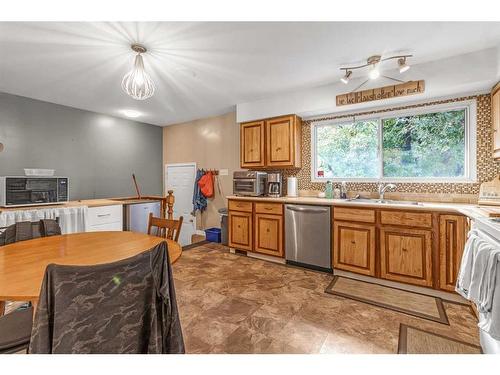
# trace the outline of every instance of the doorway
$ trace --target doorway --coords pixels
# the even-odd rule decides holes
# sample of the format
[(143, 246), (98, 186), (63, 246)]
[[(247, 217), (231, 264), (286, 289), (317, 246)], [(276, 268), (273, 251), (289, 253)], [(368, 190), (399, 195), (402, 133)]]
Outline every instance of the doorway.
[(191, 244), (192, 235), (196, 233), (196, 217), (192, 215), (193, 207), (192, 200), (194, 188), (194, 184), (196, 175), (196, 163), (178, 163), (174, 164), (165, 164), (165, 194), (168, 190), (172, 190), (175, 198), (173, 217), (176, 218), (183, 216), (183, 222), (179, 239), (179, 243), (183, 246)]

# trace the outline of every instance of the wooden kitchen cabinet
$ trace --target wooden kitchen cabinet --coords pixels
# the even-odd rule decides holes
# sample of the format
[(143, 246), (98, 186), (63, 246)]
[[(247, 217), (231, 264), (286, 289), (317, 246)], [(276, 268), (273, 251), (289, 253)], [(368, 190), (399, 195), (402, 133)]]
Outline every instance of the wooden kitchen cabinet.
[(418, 285), (432, 287), (433, 283), (432, 272), (432, 234), (431, 230), (395, 228), (387, 228), (381, 227), (380, 232), (380, 274), (381, 278)]
[(253, 241), (252, 214), (251, 212), (229, 211), (229, 246), (240, 249), (252, 251), (253, 249)]
[(266, 120), (266, 166), (271, 167), (301, 167), (300, 145), (301, 133), (301, 121), (297, 116), (291, 115)]
[(229, 200), (228, 204), (229, 210), (229, 246), (236, 249), (265, 254), (280, 257), (284, 257), (284, 231), (283, 204), (279, 203), (265, 202), (258, 202), (238, 200)]
[(284, 253), (283, 244), (283, 216), (279, 215), (256, 213), (254, 222), (255, 224), (255, 244), (254, 251), (257, 252), (269, 255), (283, 257)]
[(500, 159), (500, 82), (492, 89), (491, 96), (491, 111), (492, 119), (493, 153), (493, 157), (496, 159)]
[(333, 249), (333, 267), (339, 269), (372, 276), (375, 276), (375, 243), (376, 239), (375, 234), (375, 226), (346, 222), (334, 221), (333, 228), (334, 232), (333, 237), (334, 242)]
[(439, 224), (439, 238), (440, 258), (439, 287), (444, 290), (450, 291), (454, 291), (456, 281), (466, 240), (467, 226), (467, 221), (466, 217), (458, 215), (450, 215), (440, 215)]
[(301, 129), (302, 123), (300, 118), (296, 114), (278, 117), (240, 124), (240, 164), (241, 168), (278, 168), (301, 167)]
[(244, 123), (240, 125), (240, 162), (241, 168), (246, 168), (265, 167), (265, 121), (255, 121), (257, 122)]

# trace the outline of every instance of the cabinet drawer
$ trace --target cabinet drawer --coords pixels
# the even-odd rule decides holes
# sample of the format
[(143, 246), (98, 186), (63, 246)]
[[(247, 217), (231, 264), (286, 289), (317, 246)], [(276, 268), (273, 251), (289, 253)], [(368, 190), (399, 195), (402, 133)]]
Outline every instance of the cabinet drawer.
[(88, 231), (88, 232), (107, 231), (121, 231), (123, 230), (123, 226), (121, 222), (116, 222), (114, 223), (110, 223), (95, 225), (89, 226)]
[(120, 226), (123, 222), (123, 205), (110, 205), (112, 206), (90, 207), (88, 210), (88, 223), (90, 227), (98, 225), (114, 223), (120, 223)]
[(371, 209), (353, 208), (338, 207), (334, 207), (333, 213), (334, 220), (341, 220), (350, 221), (371, 223), (375, 223), (375, 210)]
[(252, 202), (248, 201), (240, 201), (230, 200), (228, 204), (228, 209), (230, 210), (246, 212), (252, 212)]
[(283, 213), (283, 205), (280, 203), (256, 203), (255, 206), (255, 212), (257, 213), (270, 214), (275, 214), (282, 215)]
[(414, 227), (432, 227), (432, 214), (430, 213), (411, 212), (397, 211), (381, 211), (380, 215), (381, 219), (381, 224), (386, 225), (400, 225)]

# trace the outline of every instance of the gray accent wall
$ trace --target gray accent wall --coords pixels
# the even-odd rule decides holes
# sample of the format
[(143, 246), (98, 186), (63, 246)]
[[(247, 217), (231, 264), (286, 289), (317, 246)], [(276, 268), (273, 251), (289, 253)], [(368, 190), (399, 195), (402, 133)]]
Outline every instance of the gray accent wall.
[(127, 196), (136, 196), (131, 176), (135, 173), (143, 195), (158, 195), (162, 193), (162, 131), (161, 127), (40, 101), (4, 93), (0, 93), (0, 143), (4, 144), (4, 149), (0, 154), (0, 176), (11, 175), (24, 175), (23, 168), (46, 168), (55, 169), (58, 176), (66, 176), (70, 178), (70, 200)]

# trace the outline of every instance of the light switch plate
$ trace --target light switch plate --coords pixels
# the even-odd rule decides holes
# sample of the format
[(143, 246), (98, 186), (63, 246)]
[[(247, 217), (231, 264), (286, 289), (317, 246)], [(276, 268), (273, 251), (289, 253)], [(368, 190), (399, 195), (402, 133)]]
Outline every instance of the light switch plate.
[(228, 169), (220, 169), (219, 171), (219, 175), (222, 176), (226, 176), (230, 173), (228, 173)]

